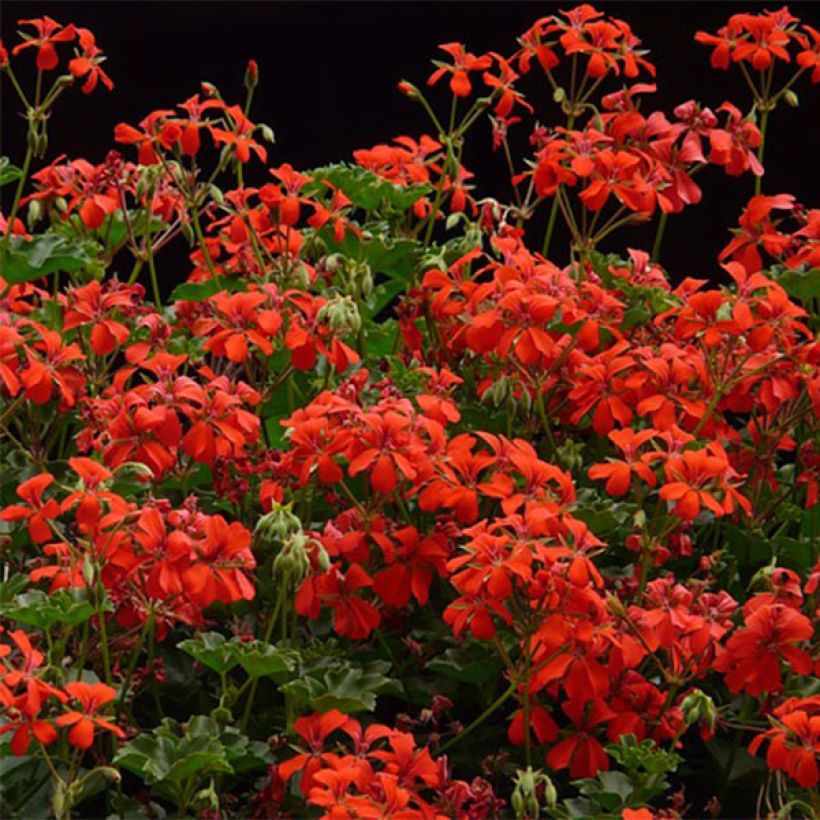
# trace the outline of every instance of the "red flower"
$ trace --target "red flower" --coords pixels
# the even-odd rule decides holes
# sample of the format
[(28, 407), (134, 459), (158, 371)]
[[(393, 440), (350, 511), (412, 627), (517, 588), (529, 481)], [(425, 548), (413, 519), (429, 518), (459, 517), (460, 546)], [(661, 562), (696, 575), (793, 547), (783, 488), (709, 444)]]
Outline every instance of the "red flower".
[(215, 515), (206, 517), (203, 529), (203, 538), (195, 544), (190, 566), (182, 571), (181, 578), (187, 596), (199, 606), (206, 607), (217, 601), (227, 604), (254, 599), (255, 588), (248, 576), (256, 566), (256, 561), (251, 551), (251, 532), (236, 520), (229, 525), (222, 516)]
[(36, 36), (24, 35), (26, 38), (24, 42), (14, 47), (12, 53), (14, 57), (24, 49), (31, 47), (37, 47), (36, 65), (39, 70), (50, 71), (57, 66), (59, 60), (54, 44), (75, 40), (76, 34), (75, 26), (71, 25), (64, 27), (48, 16), (42, 18), (19, 20), (19, 25), (32, 26), (36, 31)]
[(796, 57), (797, 63), (804, 69), (812, 68), (811, 80), (812, 84), (820, 82), (820, 32), (808, 24), (802, 27), (809, 35), (812, 41), (811, 43), (802, 35), (795, 35), (795, 39), (800, 43), (803, 49)]
[(810, 655), (794, 645), (812, 638), (814, 630), (808, 618), (790, 607), (780, 603), (766, 604), (755, 609), (750, 608), (754, 598), (745, 607), (746, 618), (744, 627), (736, 632), (727, 642), (726, 653), (716, 660), (715, 669), (725, 673), (727, 685), (732, 692), (744, 690), (753, 696), (776, 693), (782, 690), (781, 661), (785, 661), (800, 675), (809, 675), (813, 666)]
[(626, 461), (611, 460), (609, 463), (592, 465), (587, 474), (593, 479), (608, 479), (604, 489), (611, 495), (623, 495), (629, 490), (633, 471), (651, 487), (656, 485), (656, 476), (647, 463), (661, 454), (645, 454), (638, 457), (637, 450), (640, 446), (656, 436), (658, 431), (650, 429), (637, 432), (627, 429), (610, 431), (608, 436), (626, 456)]
[(68, 67), (71, 74), (78, 78), (87, 78), (81, 90), (86, 94), (90, 93), (96, 88), (97, 82), (101, 80), (103, 84), (109, 91), (113, 89), (113, 83), (110, 78), (101, 67), (101, 62), (105, 59), (101, 50), (96, 45), (95, 38), (92, 32), (85, 28), (78, 28), (77, 33), (82, 52), (80, 56), (69, 61)]
[(352, 563), (344, 575), (336, 566), (332, 566), (328, 572), (316, 578), (309, 577), (301, 586), (296, 598), (296, 609), (299, 614), (317, 618), (322, 604), (334, 609), (333, 623), (334, 629), (339, 635), (353, 639), (367, 638), (381, 622), (381, 614), (372, 604), (360, 597), (359, 592), (373, 586), (373, 580), (359, 564)]
[(225, 107), (225, 113), (230, 117), (232, 129), (228, 130), (214, 126), (208, 127), (216, 145), (224, 144), (231, 147), (237, 160), (243, 164), (249, 162), (251, 152), (255, 153), (259, 160), (263, 162), (267, 162), (267, 150), (252, 137), (256, 127), (245, 115), (239, 105)]
[(421, 539), (415, 527), (406, 527), (394, 533), (399, 545), (397, 550), (385, 536), (380, 536), (374, 533), (373, 537), (383, 549), (390, 565), (376, 574), (373, 580), (373, 590), (381, 600), (393, 606), (402, 607), (407, 605), (411, 595), (422, 605), (427, 604), (430, 586), (437, 571), (439, 577), (444, 577), (446, 561), (449, 554), (441, 538), (433, 537)]
[(115, 699), (116, 695), (115, 689), (102, 683), (91, 684), (77, 681), (66, 684), (65, 691), (80, 703), (80, 710), (71, 710), (57, 717), (56, 724), (61, 727), (72, 726), (68, 734), (68, 742), (79, 749), (88, 750), (93, 743), (95, 727), (112, 732), (117, 737), (122, 739), (125, 735), (121, 729), (106, 719), (96, 715), (101, 708)]
[[(711, 445), (701, 450), (689, 450), (668, 459), (665, 466), (667, 482), (660, 490), (661, 499), (675, 502), (674, 513), (685, 520), (691, 520), (697, 517), (702, 505), (719, 517), (732, 512), (736, 501), (747, 515), (751, 515), (751, 507), (747, 499), (741, 495), (726, 480), (735, 475), (719, 445)], [(724, 497), (721, 502), (714, 493), (723, 490)]]
[(614, 714), (601, 699), (588, 701), (577, 701), (569, 700), (562, 704), (562, 709), (574, 724), (576, 730), (551, 749), (546, 758), (548, 765), (557, 770), (568, 768), (571, 778), (593, 777), (598, 771), (608, 771), (608, 757), (602, 745), (593, 733), (595, 727), (612, 719)]
[(0, 520), (7, 521), (27, 520), (30, 537), (34, 543), (39, 544), (46, 542), (54, 537), (48, 521), (60, 515), (60, 506), (56, 499), (51, 498), (43, 502), (43, 492), (54, 482), (54, 477), (48, 473), (43, 473), (22, 483), (17, 489), (17, 494), (27, 505), (12, 505), (7, 507), (0, 512)]
[(280, 764), (277, 770), (280, 777), (286, 782), (297, 772), (301, 772), (300, 790), (307, 796), (313, 786), (315, 773), (321, 768), (322, 763), (330, 756), (322, 753), (325, 741), (330, 734), (346, 725), (350, 719), (338, 710), (333, 709), (323, 714), (318, 713), (297, 719), (294, 724), (294, 730), (308, 745), (309, 751), (301, 753)]
[(769, 768), (784, 771), (804, 789), (814, 789), (820, 780), (818, 761), (820, 757), (820, 696), (815, 695), (804, 698), (790, 698), (773, 710), (771, 719), (774, 724), (772, 728), (754, 738), (749, 747), (750, 753), (755, 754), (764, 741), (769, 740), (766, 762)]
[(438, 46), (453, 58), (453, 65), (447, 65), (437, 61), (433, 61), (438, 67), (428, 79), (428, 85), (433, 85), (446, 73), (451, 74), (450, 85), (451, 90), (456, 96), (465, 97), (471, 93), (472, 87), (468, 74), (471, 71), (482, 71), (491, 67), (492, 59), (488, 54), (478, 57), (466, 51), (463, 45), (459, 43), (448, 43)]

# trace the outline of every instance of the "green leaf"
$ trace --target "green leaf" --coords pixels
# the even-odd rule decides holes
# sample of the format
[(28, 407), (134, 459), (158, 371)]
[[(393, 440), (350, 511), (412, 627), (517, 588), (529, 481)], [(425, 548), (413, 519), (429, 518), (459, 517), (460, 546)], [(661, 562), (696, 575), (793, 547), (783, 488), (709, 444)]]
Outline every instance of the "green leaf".
[(367, 301), (365, 313), (365, 318), (372, 318), (391, 304), (406, 288), (405, 284), (399, 280), (389, 280), (389, 281), (376, 286)]
[(377, 323), (368, 323), (366, 330), (366, 351), (368, 356), (381, 360), (386, 360), (397, 352), (397, 337), (400, 333), (397, 321), (393, 318)]
[(235, 639), (231, 643), (234, 658), (250, 677), (261, 677), (279, 674), (292, 671), (295, 666), (297, 655), (292, 652), (280, 649), (270, 644), (266, 644), (261, 641), (243, 642)]
[[(341, 242), (336, 242), (330, 231), (322, 234), (329, 252), (341, 254), (352, 259), (367, 262), (373, 274), (382, 274), (391, 279), (395, 279), (407, 284), (412, 283), (421, 264), (422, 247), (418, 240), (407, 238), (391, 239), (376, 233), (376, 226), (371, 226), (372, 230), (364, 234), (361, 238), (350, 232), (345, 235)], [(386, 226), (383, 232), (387, 233)]]
[(820, 268), (813, 268), (803, 271), (787, 269), (777, 277), (777, 281), (789, 295), (796, 298), (805, 303), (820, 295)]
[(235, 292), (243, 289), (246, 283), (238, 279), (230, 279), (222, 277), (216, 277), (200, 283), (186, 282), (181, 284), (175, 288), (170, 297), (170, 301), (174, 302), (187, 301), (194, 302), (203, 301), (223, 291)]
[(114, 759), (113, 763), (137, 775), (147, 784), (154, 787), (159, 795), (179, 805), (186, 794), (189, 798), (195, 788), (202, 785), (206, 778), (219, 773), (233, 774), (236, 770), (232, 762), (241, 762), (243, 771), (257, 768), (266, 762), (263, 744), (251, 743), (247, 737), (234, 728), (221, 729), (217, 722), (205, 715), (196, 715), (183, 725), (167, 717), (150, 735), (142, 734), (123, 745)]
[(471, 644), (465, 647), (452, 648), (427, 663), (426, 669), (430, 671), (464, 683), (469, 683), (479, 685), (485, 683), (498, 675), (499, 667), (494, 657), (484, 650), (482, 646), (477, 644)]
[(201, 663), (219, 674), (223, 674), (235, 666), (239, 662), (236, 656), (233, 644), (227, 641), (222, 634), (214, 632), (200, 633), (196, 638), (185, 640), (177, 644), (178, 648), (190, 655)]
[(29, 239), (18, 236), (11, 236), (9, 249), (0, 245), (0, 260), (3, 278), (10, 284), (17, 284), (31, 281), (56, 272), (76, 273), (94, 261), (93, 250), (99, 247), (94, 243), (78, 243), (54, 232)]
[(22, 175), (21, 169), (11, 164), (8, 157), (2, 156), (0, 159), (0, 187), (20, 179)]
[(629, 778), (623, 772), (615, 771), (603, 771), (598, 773), (598, 778), (606, 793), (616, 795), (620, 798), (624, 804), (633, 790), (633, 786)]
[(379, 177), (374, 173), (360, 166), (343, 163), (315, 168), (308, 172), (317, 182), (327, 181), (340, 190), (356, 205), (367, 210), (375, 210), (384, 204), (398, 211), (406, 211), (418, 200), (432, 192), (432, 186), (422, 184), (407, 186), (397, 185)]
[(40, 590), (34, 590), (18, 595), (10, 602), (0, 603), (0, 613), (5, 617), (37, 628), (46, 630), (59, 623), (66, 625), (75, 626), (88, 620), (96, 611), (88, 599), (85, 590), (73, 588), (59, 590), (49, 595)]
[(283, 685), (281, 689), (294, 697), (298, 706), (304, 709), (325, 712), (333, 709), (337, 709), (347, 714), (363, 711), (371, 711), (375, 709), (377, 695), (389, 689), (396, 689), (396, 682), (384, 676), (379, 670), (385, 670), (390, 665), (374, 663), (367, 668), (358, 668), (348, 665), (326, 671), (321, 678), (309, 675)]

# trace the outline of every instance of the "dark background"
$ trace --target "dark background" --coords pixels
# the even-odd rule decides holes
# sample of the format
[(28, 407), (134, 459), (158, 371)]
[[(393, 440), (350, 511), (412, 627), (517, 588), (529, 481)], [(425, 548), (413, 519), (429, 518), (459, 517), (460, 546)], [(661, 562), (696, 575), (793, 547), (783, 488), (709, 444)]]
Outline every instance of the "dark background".
[[(251, 119), (272, 125), (277, 141), (270, 151), (269, 165), (291, 162), (298, 170), (352, 157), (350, 152), (397, 136), (432, 131), (422, 110), (395, 89), (402, 77), (421, 85), (426, 81), (439, 43), (458, 40), (476, 54), (491, 49), (508, 54), (515, 49), (515, 40), (536, 18), (573, 6), (572, 2), (154, 2), (4, 2), (0, 3), (0, 26), (7, 48), (16, 42), (17, 19), (45, 15), (92, 29), (109, 59), (105, 67), (117, 85), (111, 94), (100, 88), (88, 98), (73, 89), (60, 102), (51, 122), (49, 160), (61, 152), (99, 162), (113, 145), (112, 129), (120, 120), (135, 124), (152, 109), (171, 107), (196, 92), (202, 79), (216, 83), (229, 103), (243, 100), (242, 78), (247, 58), (257, 59), (261, 74)], [(678, 103), (695, 97), (714, 109), (728, 98), (746, 112), (751, 100), (738, 71), (714, 71), (709, 64), (710, 49), (692, 41), (696, 30), (715, 31), (733, 13), (778, 6), (748, 2), (596, 2), (599, 9), (628, 21), (657, 66), (658, 93), (645, 101), (644, 110), (660, 108), (668, 113)], [(717, 275), (716, 258), (753, 187), (752, 175), (728, 179), (720, 168), (708, 168), (697, 179), (704, 191), (703, 202), (671, 217), (661, 258), (676, 278)], [(816, 205), (819, 86), (811, 86), (805, 76), (795, 87), (802, 103), (798, 109), (781, 106), (770, 119), (764, 193), (791, 192), (807, 206)], [(474, 147), (465, 153), (465, 164), (476, 174), (477, 194), (510, 198), (505, 162), (489, 150), (489, 125), (482, 122), (471, 135)], [(15, 99), (2, 81), (2, 152), (21, 162), (25, 136), (23, 122), (14, 115)], [(541, 121), (549, 126), (563, 122), (544, 79), (540, 76), (526, 89)], [(617, 234), (606, 250), (651, 246), (654, 228), (630, 228)], [(820, 4), (790, 3), (791, 12), (820, 28)], [(444, 83), (434, 96), (440, 108), (450, 103)], [(519, 126), (517, 137), (523, 150), (528, 132)], [(540, 228), (532, 236), (532, 247), (540, 246)], [(256, 165), (256, 182), (264, 178), (264, 170)], [(30, 68), (34, 57), (19, 61)], [(607, 91), (620, 86), (607, 80)]]

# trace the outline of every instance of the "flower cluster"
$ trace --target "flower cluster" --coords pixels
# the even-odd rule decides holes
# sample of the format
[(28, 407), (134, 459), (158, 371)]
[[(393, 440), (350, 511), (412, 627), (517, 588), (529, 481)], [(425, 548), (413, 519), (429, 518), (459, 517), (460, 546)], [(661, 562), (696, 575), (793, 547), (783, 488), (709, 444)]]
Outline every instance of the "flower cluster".
[[(653, 106), (655, 68), (629, 24), (585, 4), (538, 19), (504, 53), (444, 42), (425, 83), (399, 82), (399, 90), (431, 119), (427, 134), (402, 135), (353, 152), (352, 161), (299, 170), (273, 153), (272, 132), (251, 113), (261, 69), (247, 63), (244, 100), (228, 100), (209, 82), (181, 103), (117, 125), (102, 161), (56, 154), (46, 163), (51, 113), (70, 85), (112, 87), (93, 33), (46, 17), (21, 21), (21, 41), (0, 50), (0, 73), (25, 112), (26, 152), (19, 165), (2, 158), (0, 182), (12, 192), (0, 226), (0, 751), (15, 762), (0, 772), (0, 788), (13, 816), (111, 816), (459, 818), (605, 816), (629, 818), (818, 814), (820, 674), (818, 515), (820, 508), (820, 213), (778, 187), (766, 162), (767, 134), (799, 79), (818, 81), (818, 32), (785, 10), (734, 15), (716, 35), (699, 33), (718, 69), (736, 65), (752, 97)], [(708, 272), (661, 255), (666, 223), (686, 207), (712, 208), (699, 181), (718, 167), (718, 180), (746, 198)], [(489, 159), (507, 163), (511, 202), (483, 195), (473, 129), (488, 120)], [(643, 249), (632, 230), (639, 223), (655, 228), (653, 247)], [(529, 129), (529, 145), (519, 151), (512, 126)]]

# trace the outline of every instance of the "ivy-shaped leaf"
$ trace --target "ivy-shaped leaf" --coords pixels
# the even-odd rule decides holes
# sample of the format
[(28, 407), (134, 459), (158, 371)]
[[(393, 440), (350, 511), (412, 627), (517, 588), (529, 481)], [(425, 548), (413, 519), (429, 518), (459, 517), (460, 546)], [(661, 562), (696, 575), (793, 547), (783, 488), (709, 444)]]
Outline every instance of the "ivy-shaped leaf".
[(10, 284), (17, 284), (36, 280), (44, 276), (59, 272), (76, 273), (95, 261), (96, 243), (79, 243), (59, 234), (49, 233), (28, 239), (18, 236), (12, 236), (8, 248), (0, 244), (0, 268), (3, 278)]
[(243, 289), (246, 283), (240, 280), (221, 277), (215, 277), (204, 282), (186, 282), (177, 286), (171, 294), (170, 302), (179, 302), (183, 301), (196, 302), (203, 301), (223, 291), (235, 292)]
[(813, 268), (803, 271), (787, 269), (777, 277), (777, 281), (789, 295), (805, 303), (820, 295), (820, 268)]
[[(96, 610), (89, 600), (85, 590), (73, 588), (62, 589), (48, 595), (41, 590), (35, 590), (17, 595), (14, 599), (0, 604), (0, 614), (7, 618), (27, 625), (46, 630), (59, 623), (70, 626), (75, 626), (88, 620)], [(110, 611), (110, 605), (105, 608)]]
[(22, 175), (21, 169), (11, 164), (8, 157), (2, 156), (0, 159), (0, 186), (19, 180)]
[[(309, 173), (318, 183), (326, 180), (341, 191), (356, 205), (367, 210), (375, 210), (384, 204), (400, 211), (405, 211), (417, 201), (432, 192), (432, 186), (421, 184), (406, 186), (398, 185), (379, 177), (374, 173), (360, 166), (342, 163), (312, 169)], [(321, 186), (315, 186), (318, 191)]]
[(232, 644), (226, 640), (225, 636), (216, 632), (199, 633), (196, 638), (185, 640), (177, 644), (178, 648), (190, 655), (201, 663), (219, 674), (224, 674), (232, 668), (237, 665), (238, 661)]
[(250, 677), (261, 677), (279, 674), (293, 670), (296, 662), (296, 653), (281, 649), (261, 641), (243, 642), (235, 640), (231, 645), (234, 657), (238, 663)]
[(309, 675), (286, 684), (280, 688), (295, 698), (297, 705), (304, 708), (322, 712), (337, 709), (347, 714), (363, 711), (371, 711), (375, 709), (377, 695), (389, 690), (400, 691), (399, 686), (396, 681), (386, 677), (372, 665), (370, 669), (357, 668), (348, 665), (327, 671), (320, 677)]

